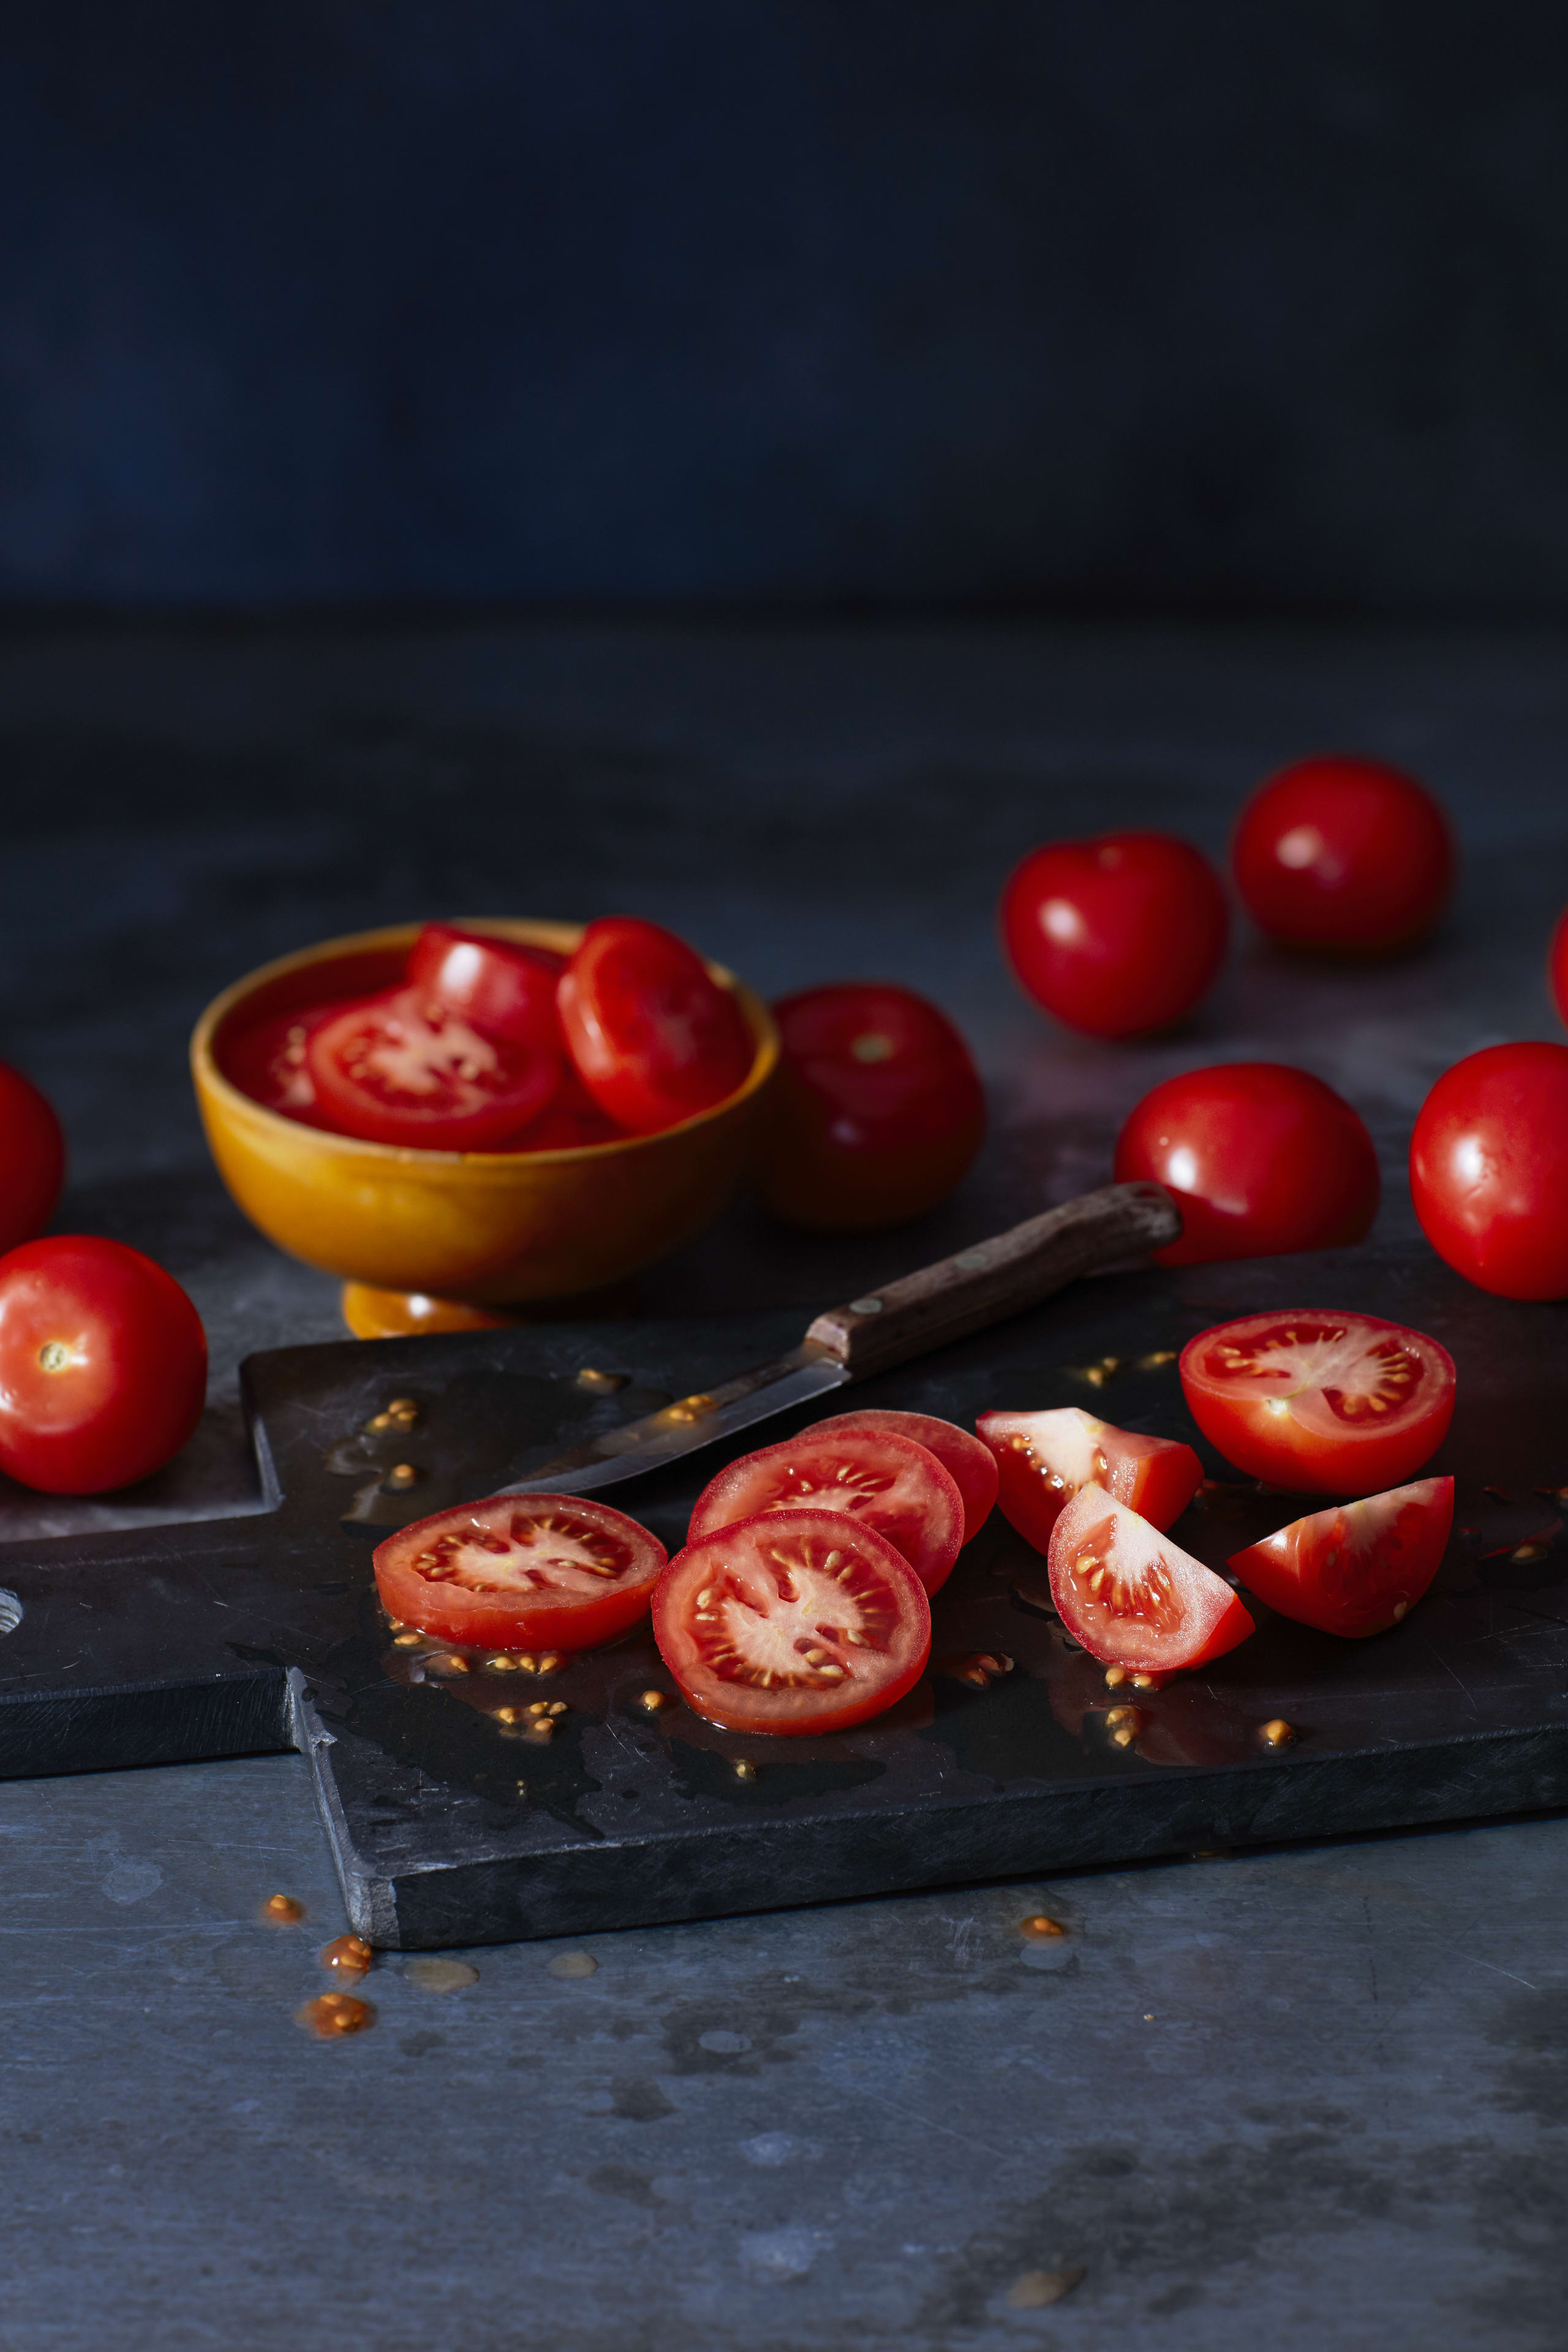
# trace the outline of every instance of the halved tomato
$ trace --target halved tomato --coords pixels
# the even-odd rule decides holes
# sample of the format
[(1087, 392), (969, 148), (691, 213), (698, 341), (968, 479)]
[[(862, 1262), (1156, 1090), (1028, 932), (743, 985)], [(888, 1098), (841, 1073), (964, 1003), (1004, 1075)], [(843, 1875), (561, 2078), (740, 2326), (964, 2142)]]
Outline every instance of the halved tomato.
[(317, 1028), (346, 1009), (343, 1003), (336, 1003), (256, 1022), (223, 1040), (218, 1051), (219, 1065), (226, 1077), (254, 1100), (297, 1121), (320, 1128), (326, 1124), (306, 1059), (309, 1038)]
[(350, 1007), (310, 1033), (304, 1058), (322, 1113), (334, 1128), (351, 1136), (387, 1144), (441, 1150), (489, 1150), (541, 1113), (556, 1089), (561, 1069), (560, 1056), (548, 1045), (482, 1034), (468, 1020), (416, 989), (385, 992)]
[(931, 1642), (930, 1608), (921, 1581), (899, 1550), (874, 1530), (836, 1511), (800, 1508), (742, 1521), (687, 1545), (660, 1577), (653, 1603), (653, 1628), (659, 1650), (689, 1704), (707, 1719), (731, 1729), (799, 1736), (844, 1728), (883, 1712), (912, 1687), (926, 1665)]
[(556, 984), (567, 959), (546, 950), (531, 949), (489, 935), (466, 932), (444, 923), (426, 923), (409, 954), (405, 975), (408, 984), (462, 1015), (488, 1036), (542, 1043), (558, 1051), (559, 1028), (555, 999)]
[(1072, 1496), (1092, 1482), (1163, 1530), (1170, 1526), (1190, 1502), (1203, 1480), (1203, 1465), (1193, 1449), (1183, 1443), (1121, 1430), (1075, 1406), (1031, 1412), (992, 1411), (980, 1416), (978, 1436), (994, 1457), (1000, 1475), (999, 1507), (1015, 1529), (1041, 1552), (1047, 1552), (1058, 1515)]
[(1104, 1663), (1160, 1673), (1203, 1664), (1233, 1648), (1255, 1630), (1254, 1620), (1226, 1583), (1145, 1519), (1095, 1486), (1084, 1486), (1061, 1511), (1049, 1544), (1049, 1576), (1053, 1600), (1066, 1627), (1091, 1654)]
[(752, 1045), (735, 998), (717, 984), (700, 958), (684, 942), (655, 924), (633, 918), (609, 918), (590, 923), (558, 984), (557, 1005), (569, 1053), (588, 1091), (609, 1116), (631, 1132), (653, 1132), (714, 1105), (741, 1086), (752, 1064)]
[(1428, 1588), (1443, 1558), (1454, 1512), (1454, 1480), (1445, 1477), (1424, 1480), (1304, 1517), (1230, 1558), (1228, 1564), (1248, 1589), (1281, 1615), (1330, 1633), (1351, 1637), (1366, 1637), (1400, 1622)]
[(738, 1521), (802, 1508), (844, 1514), (890, 1541), (911, 1565), (928, 1594), (936, 1591), (950, 1574), (964, 1534), (964, 1507), (956, 1482), (931, 1452), (908, 1438), (885, 1431), (820, 1432), (810, 1428), (798, 1437), (742, 1457), (717, 1474), (699, 1498), (689, 1526), (689, 1545)]
[(995, 1460), (988, 1448), (973, 1434), (945, 1419), (903, 1411), (873, 1408), (832, 1417), (813, 1424), (812, 1435), (842, 1434), (854, 1430), (890, 1433), (911, 1440), (934, 1455), (957, 1484), (963, 1507), (963, 1544), (967, 1545), (987, 1519), (997, 1499), (998, 1477)]
[(540, 1646), (574, 1653), (613, 1639), (646, 1615), (668, 1554), (655, 1537), (630, 1517), (595, 1500), (549, 1494), (507, 1494), (448, 1509), (401, 1529), (376, 1548), (373, 1559), (378, 1591), (388, 1614), (410, 1626), (458, 1645), (501, 1649)]
[(1303, 1491), (1368, 1495), (1406, 1481), (1443, 1442), (1452, 1416), (1457, 1372), (1448, 1352), (1427, 1336), (1394, 1323), (1355, 1313), (1302, 1309), (1247, 1317), (1199, 1333), (1183, 1350), (1179, 1368), (1186, 1402), (1200, 1429), (1234, 1465), (1268, 1483)]

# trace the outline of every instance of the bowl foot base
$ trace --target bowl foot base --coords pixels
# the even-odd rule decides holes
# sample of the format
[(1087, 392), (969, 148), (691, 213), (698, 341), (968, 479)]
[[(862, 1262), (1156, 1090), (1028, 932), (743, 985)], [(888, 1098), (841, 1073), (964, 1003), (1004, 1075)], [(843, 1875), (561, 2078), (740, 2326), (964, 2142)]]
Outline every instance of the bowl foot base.
[(628, 1280), (589, 1293), (506, 1307), (473, 1305), (422, 1293), (380, 1288), (356, 1281), (344, 1282), (341, 1295), (342, 1313), (350, 1332), (362, 1339), (382, 1339), (458, 1331), (509, 1328), (531, 1322), (631, 1318), (639, 1311), (635, 1284)]

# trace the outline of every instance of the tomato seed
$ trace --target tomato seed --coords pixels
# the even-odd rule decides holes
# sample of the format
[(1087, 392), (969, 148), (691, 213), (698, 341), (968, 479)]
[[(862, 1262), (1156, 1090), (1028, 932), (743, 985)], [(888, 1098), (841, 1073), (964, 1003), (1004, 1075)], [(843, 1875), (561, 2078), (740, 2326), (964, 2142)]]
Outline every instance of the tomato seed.
[(375, 1963), (375, 1952), (366, 1940), (353, 1934), (347, 1934), (326, 1944), (318, 1956), (321, 1966), (341, 1976), (356, 1978), (367, 1972)]
[(341, 1993), (325, 1993), (306, 2003), (296, 2013), (296, 2021), (322, 2039), (338, 2038), (365, 2031), (374, 2023), (376, 2013), (372, 2005), (353, 1996)]
[(1258, 1737), (1266, 1746), (1277, 1748), (1294, 1744), (1298, 1736), (1293, 1727), (1282, 1718), (1274, 1718), (1259, 1727)]
[(268, 1897), (263, 1906), (264, 1916), (273, 1922), (290, 1925), (300, 1922), (305, 1916), (305, 1907), (297, 1898), (279, 1893)]

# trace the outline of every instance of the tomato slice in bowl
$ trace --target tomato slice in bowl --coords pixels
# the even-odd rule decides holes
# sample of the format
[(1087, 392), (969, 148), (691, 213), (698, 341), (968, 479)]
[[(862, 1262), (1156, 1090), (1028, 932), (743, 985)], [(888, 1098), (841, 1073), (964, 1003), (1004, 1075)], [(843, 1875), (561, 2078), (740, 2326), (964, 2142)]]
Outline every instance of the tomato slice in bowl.
[(935, 1455), (910, 1439), (889, 1431), (855, 1430), (824, 1434), (814, 1427), (796, 1438), (741, 1457), (716, 1475), (697, 1500), (688, 1529), (689, 1545), (738, 1521), (804, 1508), (844, 1515), (889, 1540), (910, 1562), (928, 1594), (937, 1591), (950, 1573), (962, 1542), (965, 1515), (958, 1485)]
[(1454, 1480), (1439, 1476), (1305, 1516), (1231, 1558), (1228, 1564), (1247, 1588), (1279, 1613), (1331, 1633), (1359, 1639), (1397, 1624), (1428, 1589), (1444, 1555), (1454, 1512)]
[(364, 1140), (440, 1150), (491, 1150), (542, 1111), (557, 1087), (562, 1064), (552, 1048), (481, 1034), (467, 1019), (416, 989), (384, 992), (345, 1010), (310, 1033), (306, 1043), (306, 1062), (322, 1115), (340, 1131)]
[(1205, 1664), (1230, 1650), (1255, 1630), (1255, 1622), (1227, 1583), (1142, 1517), (1092, 1484), (1082, 1488), (1062, 1509), (1049, 1543), (1049, 1577), (1053, 1600), (1067, 1629), (1096, 1659), (1136, 1670), (1167, 1673)]
[(426, 923), (420, 931), (405, 967), (406, 983), (465, 1017), (488, 1036), (541, 1043), (557, 1050), (559, 1032), (554, 992), (566, 959), (549, 950), (529, 948), (488, 935), (467, 932), (443, 923)]
[(654, 1633), (665, 1661), (694, 1711), (727, 1729), (797, 1736), (845, 1728), (883, 1712), (912, 1687), (926, 1665), (931, 1645), (930, 1602), (916, 1573), (897, 1549), (871, 1528), (836, 1512), (801, 1508), (745, 1520), (689, 1543), (660, 1577), (653, 1603)]
[(963, 1545), (967, 1545), (987, 1519), (997, 1500), (998, 1476), (995, 1458), (979, 1438), (956, 1424), (938, 1417), (891, 1409), (870, 1409), (829, 1418), (813, 1424), (813, 1436), (862, 1430), (887, 1433), (908, 1438), (935, 1456), (957, 1484), (963, 1509)]
[(1182, 1351), (1179, 1370), (1188, 1407), (1202, 1432), (1235, 1466), (1268, 1483), (1294, 1490), (1365, 1496), (1405, 1483), (1442, 1444), (1453, 1414), (1456, 1372), (1452, 1358), (1435, 1339), (1403, 1326), (1357, 1313), (1302, 1309), (1247, 1317), (1199, 1333)]
[(1096, 1484), (1159, 1528), (1167, 1528), (1188, 1505), (1203, 1481), (1203, 1466), (1195, 1452), (1184, 1443), (1121, 1430), (1075, 1406), (1031, 1412), (995, 1411), (984, 1413), (977, 1423), (979, 1437), (993, 1454), (1000, 1475), (999, 1505), (1009, 1524), (1040, 1552), (1047, 1551), (1058, 1517), (1070, 1497), (1087, 1485)]
[(347, 1008), (342, 1002), (263, 1019), (224, 1037), (217, 1054), (223, 1075), (252, 1099), (299, 1122), (321, 1128), (326, 1124), (307, 1061), (307, 1045), (313, 1032)]
[(454, 1507), (403, 1528), (378, 1546), (373, 1557), (378, 1592), (390, 1616), (456, 1645), (500, 1649), (540, 1646), (574, 1653), (610, 1641), (646, 1615), (668, 1555), (657, 1538), (632, 1518), (595, 1500), (552, 1494), (507, 1494)]
[(654, 1132), (716, 1104), (741, 1086), (752, 1065), (752, 1046), (735, 999), (715, 982), (701, 961), (687, 944), (655, 924), (631, 918), (610, 918), (590, 922), (557, 987), (558, 1010), (570, 1055), (589, 1093), (609, 1116), (630, 1132)]

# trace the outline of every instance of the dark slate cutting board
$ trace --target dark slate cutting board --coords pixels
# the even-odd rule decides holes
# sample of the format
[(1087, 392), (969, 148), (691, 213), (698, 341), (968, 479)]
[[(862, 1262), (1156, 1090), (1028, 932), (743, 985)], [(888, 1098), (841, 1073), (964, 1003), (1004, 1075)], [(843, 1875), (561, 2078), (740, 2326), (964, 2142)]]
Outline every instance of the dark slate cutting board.
[[(1434, 1591), (1398, 1630), (1354, 1645), (1258, 1614), (1258, 1634), (1214, 1667), (1147, 1696), (1116, 1692), (1050, 1615), (1043, 1560), (994, 1517), (935, 1602), (934, 1671), (892, 1714), (847, 1735), (780, 1742), (717, 1732), (678, 1704), (651, 1716), (640, 1694), (674, 1687), (646, 1635), (633, 1635), (548, 1677), (438, 1675), (394, 1642), (375, 1602), (369, 1550), (389, 1527), (490, 1489), (580, 1436), (765, 1359), (799, 1338), (799, 1312), (669, 1323), (595, 1323), (276, 1351), (249, 1360), (246, 1384), (268, 1515), (0, 1549), (0, 1583), (23, 1611), (0, 1649), (0, 1772), (11, 1776), (262, 1751), (297, 1743), (308, 1753), (355, 1927), (379, 1944), (409, 1948), (584, 1931), (1189, 1850), (1568, 1804), (1568, 1532), (1552, 1490), (1568, 1485), (1568, 1310), (1486, 1299), (1426, 1255), (1366, 1251), (1085, 1282), (1027, 1316), (827, 1402), (896, 1404), (970, 1423), (983, 1408), (1081, 1402), (1121, 1423), (1195, 1441), (1218, 1486), (1172, 1533), (1212, 1565), (1315, 1502), (1260, 1495), (1201, 1444), (1185, 1414), (1173, 1363), (1143, 1364), (1215, 1320), (1257, 1307), (1354, 1305), (1432, 1331), (1457, 1357), (1460, 1403), (1439, 1467), (1459, 1478), (1456, 1534)], [(677, 1546), (693, 1496), (721, 1460), (802, 1424), (801, 1412), (609, 1496)], [(545, 1746), (493, 1713), (542, 1696), (567, 1706)], [(1141, 1716), (1133, 1746), (1112, 1742), (1106, 1711), (1134, 1697)], [(961, 1677), (968, 1660), (988, 1651), (1017, 1663), (984, 1687)], [(395, 1396), (418, 1403), (412, 1429), (364, 1425)], [(1297, 1745), (1271, 1752), (1258, 1734), (1275, 1717), (1296, 1727)], [(404, 1461), (420, 1473), (406, 1494), (388, 1489), (385, 1472)], [(579, 1377), (585, 1367), (621, 1379), (613, 1393)]]

